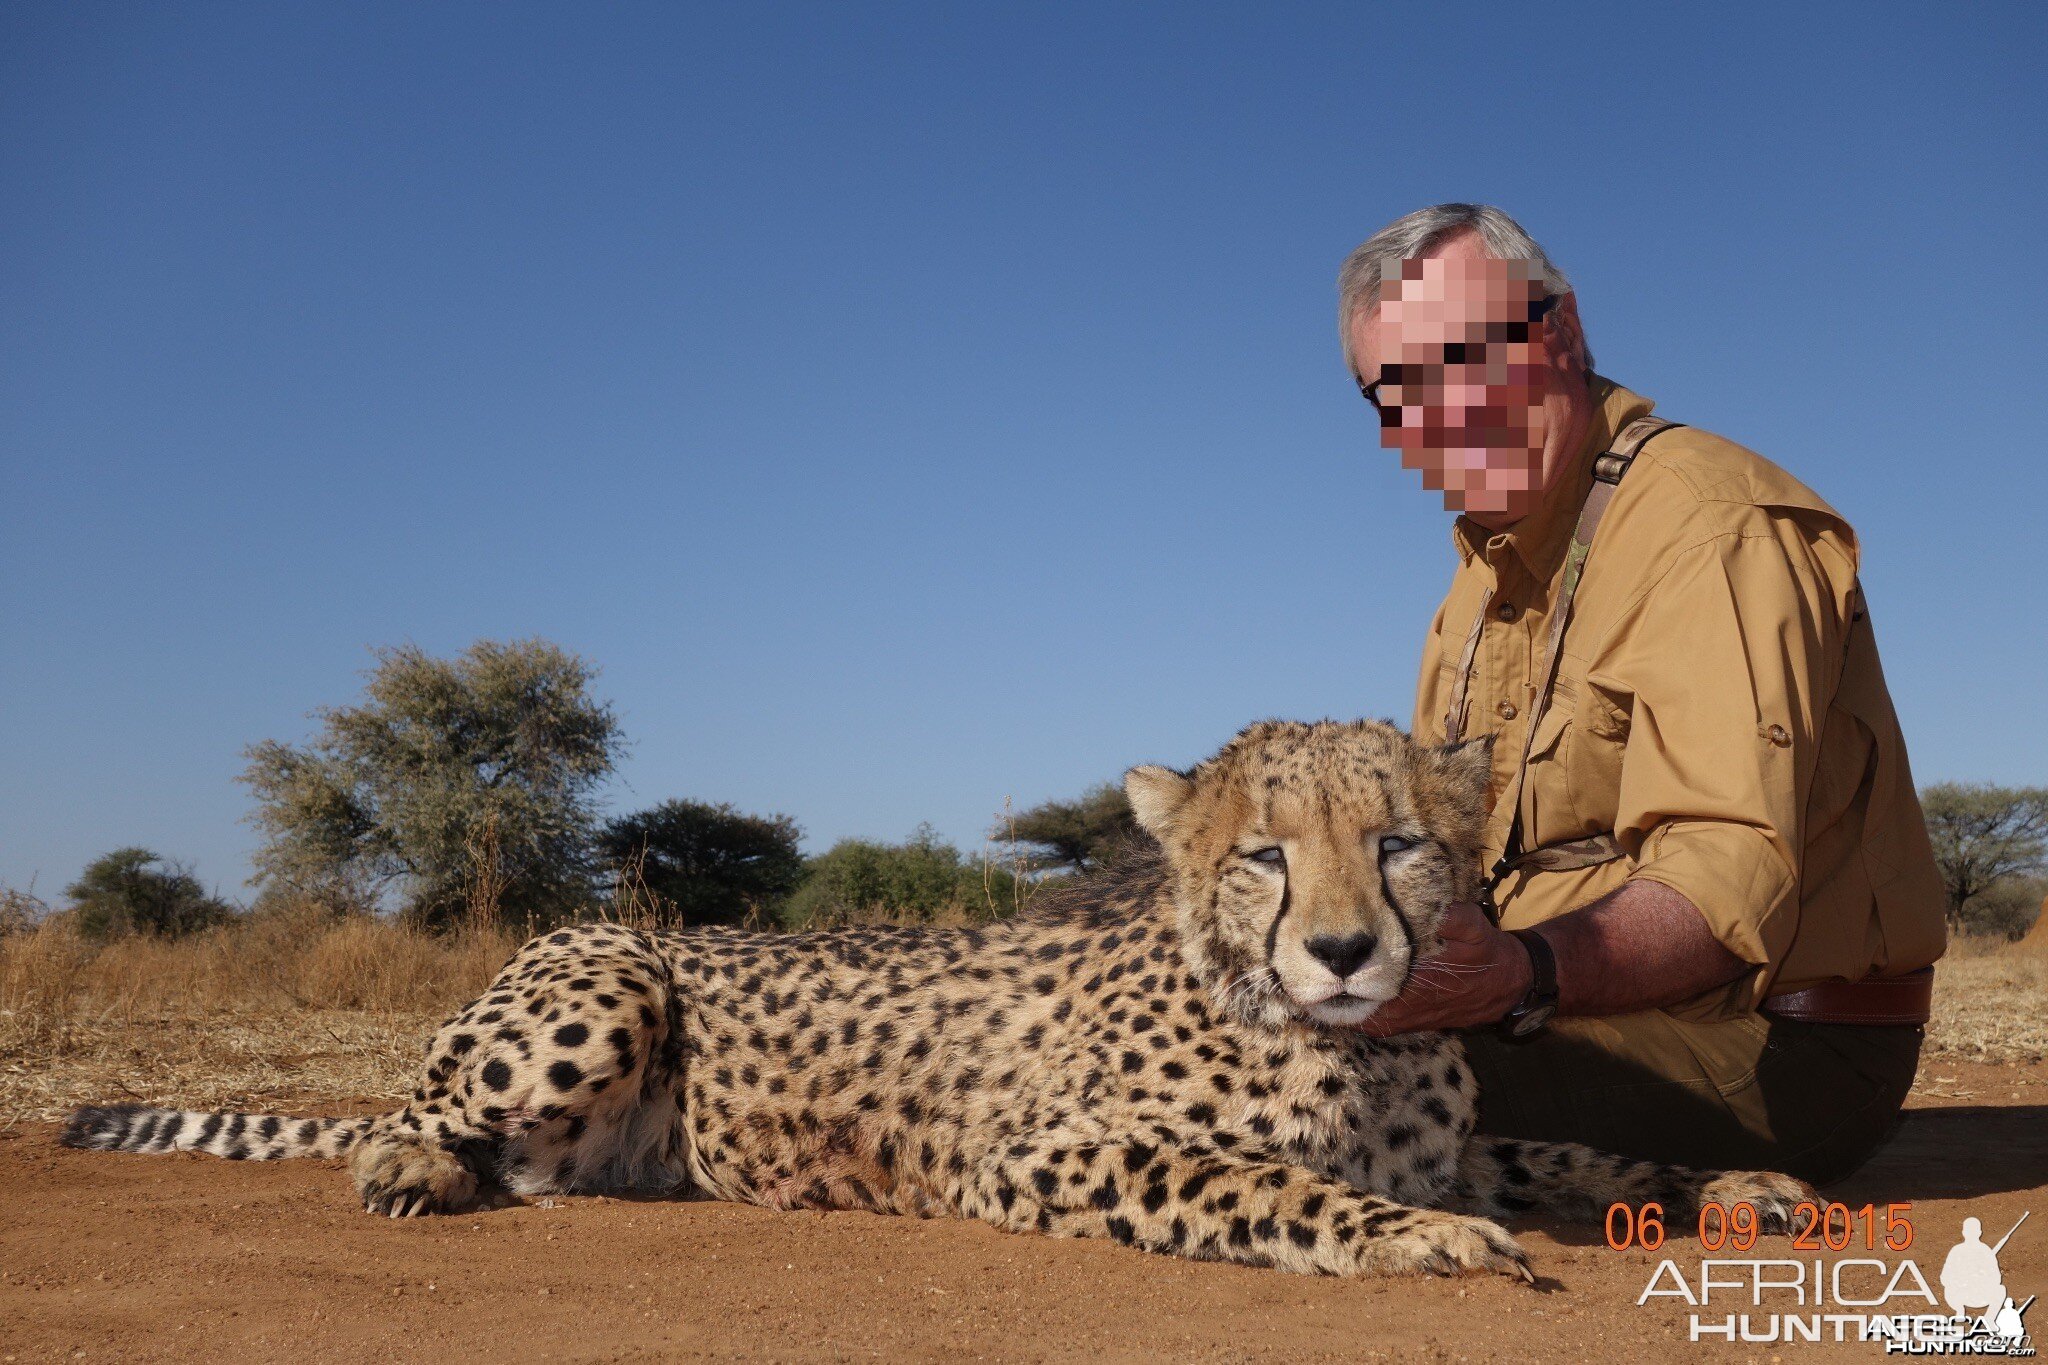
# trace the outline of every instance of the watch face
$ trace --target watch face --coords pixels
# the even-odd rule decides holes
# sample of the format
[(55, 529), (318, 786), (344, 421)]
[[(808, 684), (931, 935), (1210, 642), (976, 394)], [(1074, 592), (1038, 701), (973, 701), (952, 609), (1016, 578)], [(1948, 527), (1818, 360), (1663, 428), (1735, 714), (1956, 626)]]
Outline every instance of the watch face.
[(1553, 1005), (1544, 1004), (1534, 1007), (1514, 1021), (1512, 1027), (1513, 1036), (1517, 1038), (1526, 1038), (1532, 1036), (1546, 1026), (1554, 1015), (1555, 1009)]

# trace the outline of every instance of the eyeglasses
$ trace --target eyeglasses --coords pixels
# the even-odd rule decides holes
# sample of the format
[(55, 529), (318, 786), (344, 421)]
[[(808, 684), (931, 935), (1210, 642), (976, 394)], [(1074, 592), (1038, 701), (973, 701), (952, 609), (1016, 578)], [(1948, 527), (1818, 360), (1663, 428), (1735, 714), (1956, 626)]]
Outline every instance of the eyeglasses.
[(1487, 324), (1485, 341), (1448, 342), (1444, 344), (1442, 361), (1435, 365), (1416, 363), (1381, 366), (1379, 378), (1369, 384), (1360, 376), (1356, 380), (1360, 393), (1378, 414), (1383, 426), (1398, 426), (1401, 408), (1418, 404), (1395, 401), (1383, 402), (1379, 394), (1382, 388), (1420, 387), (1429, 383), (1433, 373), (1439, 375), (1444, 367), (1485, 364), (1489, 344), (1522, 344), (1528, 342), (1559, 301), (1562, 295), (1551, 294), (1530, 303), (1527, 320)]

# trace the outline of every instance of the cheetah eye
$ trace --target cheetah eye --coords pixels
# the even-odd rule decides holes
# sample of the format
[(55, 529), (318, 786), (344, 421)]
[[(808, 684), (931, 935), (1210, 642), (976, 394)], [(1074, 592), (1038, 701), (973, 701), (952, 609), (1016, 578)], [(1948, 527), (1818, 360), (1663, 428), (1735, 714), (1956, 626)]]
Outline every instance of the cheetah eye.
[(1249, 852), (1243, 855), (1250, 861), (1271, 867), (1282, 867), (1285, 863), (1285, 854), (1279, 846), (1270, 846)]
[(1384, 855), (1399, 853), (1416, 847), (1416, 841), (1407, 838), (1402, 836), (1389, 834), (1382, 837), (1379, 842), (1380, 852)]

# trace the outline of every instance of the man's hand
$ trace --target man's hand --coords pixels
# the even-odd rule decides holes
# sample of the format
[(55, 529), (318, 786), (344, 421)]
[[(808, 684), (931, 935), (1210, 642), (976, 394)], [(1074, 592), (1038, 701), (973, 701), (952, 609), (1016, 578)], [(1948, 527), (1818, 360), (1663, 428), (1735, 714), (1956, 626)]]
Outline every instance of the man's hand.
[(1374, 1013), (1360, 1028), (1374, 1036), (1491, 1025), (1525, 997), (1534, 978), (1527, 950), (1520, 941), (1491, 923), (1476, 904), (1453, 903), (1438, 931), (1443, 943), (1437, 953), (1416, 963), (1401, 994)]
[[(1541, 928), (1557, 959), (1560, 1016), (1611, 1016), (1662, 1007), (1731, 983), (1752, 967), (1717, 940), (1701, 912), (1679, 892), (1654, 881), (1636, 878), (1591, 904), (1544, 922)], [(1493, 925), (1475, 905), (1459, 902), (1451, 907), (1438, 931), (1443, 944), (1436, 954), (1415, 964), (1406, 988), (1359, 1027), (1373, 1036), (1491, 1025), (1527, 995), (1533, 976), (1526, 948), (1513, 936)]]

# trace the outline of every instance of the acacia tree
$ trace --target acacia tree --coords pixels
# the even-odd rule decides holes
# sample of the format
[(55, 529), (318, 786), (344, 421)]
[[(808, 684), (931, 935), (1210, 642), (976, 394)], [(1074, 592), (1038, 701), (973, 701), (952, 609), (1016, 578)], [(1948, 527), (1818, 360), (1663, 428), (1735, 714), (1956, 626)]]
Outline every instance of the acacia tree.
[(678, 799), (611, 821), (597, 838), (600, 854), (622, 877), (652, 893), (663, 911), (662, 920), (679, 925), (756, 923), (797, 886), (805, 872), (799, 847), (803, 832), (791, 817), (779, 814), (764, 817), (745, 814), (728, 805)]
[(1966, 906), (2012, 879), (2043, 871), (2048, 862), (2048, 788), (2010, 788), (1985, 784), (1939, 783), (1921, 791), (1921, 802), (1936, 860), (1945, 884), (1948, 922), (1952, 930), (1961, 931), (1967, 920)]
[(999, 842), (1011, 839), (1037, 847), (1026, 860), (1027, 867), (1041, 871), (1065, 868), (1077, 872), (1087, 872), (1111, 860), (1129, 845), (1144, 838), (1121, 786), (1103, 782), (1071, 801), (1050, 800), (994, 825), (989, 838)]
[(258, 804), (250, 819), (267, 837), (255, 858), (260, 885), (341, 906), (368, 909), (395, 893), (407, 912), (427, 923), (446, 924), (465, 911), (542, 923), (573, 911), (591, 895), (594, 787), (611, 772), (623, 744), (612, 708), (589, 695), (596, 668), (551, 642), (534, 639), (510, 642), (479, 641), (455, 659), (436, 659), (413, 645), (378, 650), (360, 704), (316, 711), (321, 730), (302, 747), (269, 740), (249, 747), (243, 775)]

